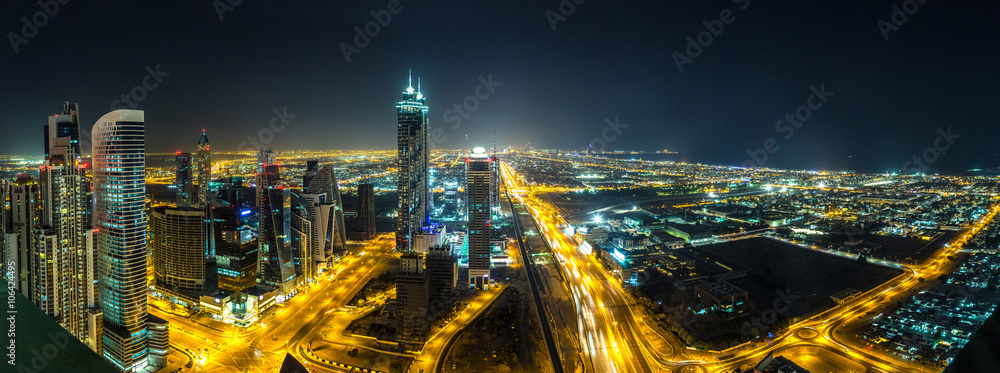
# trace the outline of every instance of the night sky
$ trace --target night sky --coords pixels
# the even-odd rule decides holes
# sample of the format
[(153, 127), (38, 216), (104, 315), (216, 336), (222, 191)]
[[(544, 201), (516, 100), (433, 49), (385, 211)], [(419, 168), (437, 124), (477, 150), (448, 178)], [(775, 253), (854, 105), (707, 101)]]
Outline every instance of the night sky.
[[(395, 145), (395, 105), (406, 87), (407, 69), (421, 77), (432, 124), (445, 137), (435, 148), (462, 148), (491, 144), (494, 129), (501, 144), (520, 146), (530, 141), (535, 148), (584, 149), (616, 117), (628, 127), (610, 131), (606, 149), (678, 150), (677, 160), (738, 165), (749, 159), (747, 151), (765, 147), (766, 138), (775, 138), (765, 166), (797, 168), (896, 170), (934, 144), (940, 127), (961, 135), (930, 163), (927, 170), (956, 171), (971, 168), (997, 169), (1000, 37), (1000, 3), (993, 1), (762, 1), (585, 1), (552, 27), (545, 11), (559, 12), (560, 1), (402, 1), (398, 13), (347, 63), (340, 43), (354, 44), (355, 27), (363, 29), (389, 1), (244, 1), (218, 16), (226, 1), (68, 1), (41, 28), (15, 51), (10, 39), (23, 37), (23, 19), (43, 10), (36, 1), (9, 0), (0, 5), (0, 29), (6, 36), (0, 51), (0, 154), (41, 155), (41, 126), (68, 101), (80, 102), (82, 126), (88, 128), (120, 98), (142, 84), (148, 66), (169, 73), (136, 107), (146, 111), (148, 152), (194, 151), (201, 130), (206, 128), (216, 150), (232, 150), (270, 124), (275, 108), (294, 115), (268, 145), (278, 149), (392, 149)], [(679, 73), (673, 53), (685, 54), (688, 36), (694, 39), (726, 10), (731, 22)], [(808, 102), (812, 89), (822, 87), (833, 95), (792, 133), (776, 130), (776, 122)], [(892, 24), (893, 5), (920, 7), (884, 39), (878, 20)], [(479, 104), (455, 130), (446, 110), (465, 102)], [(486, 99), (466, 100), (489, 75), (498, 84)]]

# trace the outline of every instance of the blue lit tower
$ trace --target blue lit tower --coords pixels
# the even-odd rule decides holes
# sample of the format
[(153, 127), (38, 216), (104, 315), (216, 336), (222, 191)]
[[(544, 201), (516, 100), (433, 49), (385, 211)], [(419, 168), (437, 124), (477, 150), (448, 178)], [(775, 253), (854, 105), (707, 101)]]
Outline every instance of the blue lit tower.
[(403, 93), (403, 100), (397, 103), (398, 178), (397, 191), (399, 198), (396, 237), (396, 250), (409, 251), (413, 234), (420, 229), (427, 220), (429, 211), (428, 132), (428, 108), (425, 104), (425, 98), (419, 91), (412, 88), (412, 78), (410, 84)]
[(147, 275), (145, 184), (144, 112), (140, 110), (116, 110), (105, 115), (96, 122), (92, 131), (92, 163), (93, 171), (95, 242), (98, 259), (99, 297), (103, 313), (103, 355), (123, 372), (138, 372), (147, 366), (148, 345)]

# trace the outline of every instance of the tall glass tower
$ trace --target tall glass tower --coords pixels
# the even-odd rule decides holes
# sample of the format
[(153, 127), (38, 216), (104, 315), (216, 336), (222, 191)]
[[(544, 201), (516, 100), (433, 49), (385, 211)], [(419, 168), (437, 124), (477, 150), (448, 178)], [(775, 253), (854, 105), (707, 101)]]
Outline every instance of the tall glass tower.
[(427, 222), (429, 214), (429, 169), (428, 165), (429, 155), (428, 139), (429, 127), (427, 114), (429, 109), (425, 104), (425, 98), (419, 91), (419, 81), (417, 91), (412, 86), (412, 78), (410, 84), (403, 93), (403, 101), (397, 102), (397, 130), (398, 156), (397, 160), (398, 176), (397, 192), (399, 197), (396, 237), (396, 249), (402, 251), (410, 251), (412, 235)]
[(197, 173), (198, 195), (199, 207), (208, 209), (211, 198), (210, 186), (211, 178), (211, 158), (210, 143), (204, 130), (198, 142), (197, 160), (196, 158)]
[(147, 366), (148, 349), (147, 271), (145, 196), (145, 155), (144, 112), (140, 110), (115, 110), (98, 119), (92, 130), (92, 155), (95, 227), (97, 231), (94, 238), (98, 256), (99, 296), (103, 314), (103, 356), (123, 372), (139, 372)]
[(176, 152), (175, 181), (174, 185), (177, 189), (176, 202), (179, 207), (184, 207), (191, 206), (193, 190), (191, 165), (192, 161), (192, 154), (184, 152)]

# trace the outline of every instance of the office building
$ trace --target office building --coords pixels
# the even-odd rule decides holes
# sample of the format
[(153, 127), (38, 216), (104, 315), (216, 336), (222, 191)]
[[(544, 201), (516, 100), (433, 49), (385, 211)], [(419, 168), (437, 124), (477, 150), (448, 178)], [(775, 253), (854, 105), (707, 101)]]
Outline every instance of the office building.
[(27, 299), (34, 299), (34, 292), (30, 282), (31, 276), (30, 266), (34, 239), (34, 232), (38, 227), (40, 215), (40, 205), (37, 199), (38, 187), (36, 180), (30, 176), (22, 174), (12, 183), (7, 186), (7, 194), (9, 209), (6, 218), (5, 250), (7, 258), (7, 263), (14, 262), (14, 271), (16, 275), (16, 290), (22, 293)]
[(466, 186), (468, 217), (467, 229), (468, 233), (468, 248), (469, 278), (468, 287), (478, 289), (488, 288), (490, 280), (491, 258), (491, 247), (490, 243), (491, 229), (491, 182), (493, 178), (492, 164), (495, 160), (486, 153), (484, 148), (477, 147), (466, 161)]
[(164, 287), (176, 291), (201, 291), (206, 289), (206, 266), (204, 248), (204, 238), (207, 233), (205, 227), (205, 210), (192, 207), (181, 207), (159, 206), (152, 209), (150, 243), (153, 255), (155, 285), (159, 289)]
[[(258, 269), (260, 276), (258, 282), (275, 289), (279, 289), (279, 293), (287, 295), (293, 289), (295, 277), (295, 270), (291, 250), (290, 208), (291, 202), (290, 190), (280, 185), (280, 175), (278, 166), (272, 163), (261, 166), (263, 173), (258, 175), (257, 193), (258, 197), (258, 209), (260, 216), (258, 227), (258, 243), (261, 260)], [(265, 154), (264, 159), (270, 157)]]
[(177, 152), (176, 157), (174, 189), (176, 189), (176, 202), (178, 206), (191, 206), (193, 195), (193, 181), (191, 164), (192, 162), (192, 153)]
[(220, 185), (217, 198), (227, 202), (230, 206), (241, 207), (246, 206), (246, 202), (244, 198), (244, 179), (240, 176), (231, 176), (220, 179), (223, 181)]
[(323, 213), (317, 214), (316, 219), (323, 222), (317, 226), (317, 237), (328, 237), (328, 242), (317, 244), (316, 258), (317, 264), (322, 265), (329, 262), (333, 255), (333, 251), (342, 250), (346, 244), (347, 236), (344, 217), (344, 210), (337, 180), (332, 165), (328, 164), (320, 166), (317, 161), (308, 161), (303, 183), (304, 193), (323, 196), (320, 201)]
[(238, 292), (254, 287), (257, 279), (257, 267), (259, 259), (258, 245), (253, 235), (253, 231), (246, 221), (252, 211), (248, 208), (242, 209), (234, 206), (213, 208), (214, 225), (213, 231), (215, 236), (218, 280), (218, 288), (225, 291)]
[(51, 150), (57, 138), (67, 138), (73, 154), (82, 155), (80, 145), (80, 130), (78, 108), (78, 104), (66, 102), (62, 113), (50, 116), (48, 125), (43, 126), (44, 155), (47, 159), (52, 157)]
[(418, 230), (428, 221), (429, 211), (429, 162), (428, 134), (429, 128), (427, 114), (429, 109), (425, 104), (425, 97), (417, 90), (412, 89), (412, 80), (403, 94), (403, 101), (397, 102), (397, 173), (398, 213), (396, 235), (396, 251), (411, 251), (411, 241), (413, 233)]
[(198, 206), (206, 209), (210, 208), (209, 204), (213, 198), (211, 190), (211, 182), (212, 178), (211, 169), (211, 156), (210, 143), (204, 130), (198, 142), (198, 147), (196, 163), (197, 169), (198, 202)]
[(430, 306), (428, 311), (432, 314), (436, 314), (443, 311), (451, 309), (455, 300), (458, 281), (458, 266), (457, 257), (450, 246), (445, 244), (431, 247), (425, 257), (425, 263), (427, 276), (429, 284)]
[(428, 314), (429, 300), (429, 285), (425, 271), (423, 255), (415, 252), (405, 252), (400, 259), (400, 270), (396, 279), (396, 302), (399, 313), (397, 317), (397, 341), (422, 342), (424, 334), (429, 330)]
[(412, 251), (424, 254), (428, 252), (431, 247), (438, 246), (444, 244), (447, 237), (447, 230), (445, 225), (441, 224), (430, 224), (423, 227), (418, 231), (414, 235), (411, 246)]
[(103, 353), (105, 358), (123, 372), (139, 372), (147, 366), (148, 338), (147, 278), (145, 195), (145, 149), (144, 112), (140, 110), (115, 110), (98, 119), (92, 130), (92, 157), (94, 201), (95, 243), (98, 258), (100, 303), (103, 311)]
[(374, 238), (376, 234), (375, 220), (374, 201), (375, 196), (374, 191), (374, 185), (369, 183), (358, 184), (357, 188), (359, 203), (357, 213), (357, 239), (364, 240), (368, 240)]
[(149, 365), (156, 367), (165, 367), (167, 363), (167, 356), (169, 352), (169, 323), (165, 320), (153, 315), (148, 315), (149, 339)]
[(291, 251), (294, 263), (296, 276), (302, 279), (310, 279), (314, 276), (315, 268), (313, 251), (316, 245), (323, 245), (318, 239), (318, 221), (316, 217), (320, 201), (324, 199), (326, 195), (305, 194), (292, 191), (291, 196), (290, 213), (290, 241)]

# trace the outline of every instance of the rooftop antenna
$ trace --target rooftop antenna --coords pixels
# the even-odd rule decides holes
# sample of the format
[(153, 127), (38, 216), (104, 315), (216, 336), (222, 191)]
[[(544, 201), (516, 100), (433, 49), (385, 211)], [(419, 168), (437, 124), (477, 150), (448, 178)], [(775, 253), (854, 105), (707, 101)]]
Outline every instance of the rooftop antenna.
[(421, 91), (421, 79), (422, 78), (418, 77), (418, 83), (417, 92), (420, 93)]
[(408, 69), (408, 87), (412, 87), (412, 69)]

